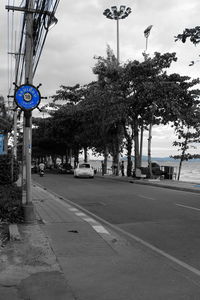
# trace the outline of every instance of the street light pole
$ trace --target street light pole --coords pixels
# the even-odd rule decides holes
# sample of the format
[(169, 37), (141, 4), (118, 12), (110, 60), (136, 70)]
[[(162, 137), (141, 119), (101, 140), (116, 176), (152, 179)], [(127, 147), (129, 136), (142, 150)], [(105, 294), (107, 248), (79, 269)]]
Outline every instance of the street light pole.
[[(153, 25), (151, 25), (147, 27), (144, 31), (144, 35), (146, 39), (146, 45), (144, 53), (143, 51), (144, 60), (146, 61), (148, 56), (147, 52), (148, 44), (148, 38), (150, 34), (151, 28), (152, 30)], [(143, 133), (144, 129), (143, 127), (143, 123), (142, 121), (141, 129), (140, 144), (140, 168), (142, 165), (142, 156), (143, 140)]]
[(108, 19), (112, 19), (116, 20), (117, 26), (117, 61), (119, 65), (119, 58), (120, 60), (119, 53), (119, 20), (121, 19), (125, 19), (131, 12), (131, 8), (129, 7), (125, 8), (127, 7), (123, 5), (121, 5), (118, 11), (117, 6), (113, 6), (112, 5), (111, 10), (109, 8), (105, 9), (103, 13)]
[(117, 61), (119, 64), (119, 20), (117, 17)]
[[(128, 16), (131, 12), (131, 8), (123, 5), (121, 5), (118, 11), (117, 6), (112, 6), (111, 9), (108, 8), (104, 10), (103, 15), (104, 15), (109, 19), (116, 20), (117, 30), (117, 64), (119, 65), (120, 60), (119, 47), (119, 20), (128, 17)], [(118, 152), (117, 158), (115, 162), (117, 164), (117, 168), (115, 176), (119, 174), (119, 154)]]
[(150, 34), (151, 28), (152, 30), (153, 25), (151, 25), (147, 27), (144, 31), (144, 35), (146, 39), (146, 45), (145, 50), (143, 56), (144, 54), (145, 61), (147, 58), (147, 54), (148, 42), (148, 38)]
[[(156, 106), (153, 102), (150, 108), (151, 110), (151, 118), (149, 126), (148, 146), (148, 166), (149, 168), (150, 178), (152, 178), (152, 169), (151, 152), (151, 146), (152, 132), (153, 120), (153, 116)], [(144, 31), (144, 35), (146, 39), (146, 48), (144, 54), (144, 58), (146, 62), (148, 56), (147, 52), (148, 42), (148, 38), (150, 34), (151, 28), (152, 30), (152, 25), (149, 25)]]

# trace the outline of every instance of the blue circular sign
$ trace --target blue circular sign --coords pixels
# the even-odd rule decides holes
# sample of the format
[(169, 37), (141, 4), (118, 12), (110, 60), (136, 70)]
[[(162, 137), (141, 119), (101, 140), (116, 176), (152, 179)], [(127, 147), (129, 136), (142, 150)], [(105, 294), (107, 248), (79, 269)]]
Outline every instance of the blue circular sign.
[(14, 98), (17, 105), (23, 110), (32, 110), (38, 106), (40, 102), (41, 98), (41, 97), (40, 93), (38, 89), (32, 85), (26, 84), (22, 85), (15, 91), (15, 93)]

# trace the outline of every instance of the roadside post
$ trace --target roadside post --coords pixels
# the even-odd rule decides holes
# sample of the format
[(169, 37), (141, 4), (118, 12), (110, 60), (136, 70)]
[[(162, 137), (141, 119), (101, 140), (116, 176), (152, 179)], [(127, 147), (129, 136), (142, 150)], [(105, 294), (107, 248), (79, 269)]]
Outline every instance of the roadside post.
[(26, 184), (26, 200), (24, 204), (24, 213), (25, 221), (32, 224), (35, 220), (35, 216), (34, 207), (32, 203), (31, 177), (31, 151), (32, 147), (31, 143), (32, 137), (31, 125), (32, 121), (32, 110), (38, 106), (40, 102), (41, 98), (40, 92), (39, 92), (38, 88), (32, 85), (28, 84), (24, 84), (16, 88), (14, 96), (14, 99), (18, 107), (24, 111), (24, 121), (25, 119), (24, 128), (24, 136), (25, 158), (25, 162)]

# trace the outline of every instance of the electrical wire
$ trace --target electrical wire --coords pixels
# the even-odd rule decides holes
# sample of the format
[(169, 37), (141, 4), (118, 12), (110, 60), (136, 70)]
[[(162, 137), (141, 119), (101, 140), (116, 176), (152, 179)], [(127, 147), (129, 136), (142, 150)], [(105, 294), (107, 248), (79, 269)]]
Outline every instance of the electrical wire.
[[(10, 31), (9, 26), (10, 22), (9, 15), (9, 10), (7, 13), (7, 89), (9, 94), (10, 77), (10, 68), (9, 63), (10, 59), (9, 59), (10, 57), (8, 53), (9, 52), (10, 40), (9, 33)], [(8, 1), (8, 6), (9, 4), (9, 0)]]
[[(33, 15), (34, 32), (33, 33), (33, 51), (34, 49), (33, 58), (33, 76), (34, 76), (42, 53), (47, 36), (48, 32), (48, 26), (47, 29), (45, 25), (46, 19), (48, 24), (50, 24), (55, 15), (56, 10), (58, 6), (60, 0), (34, 0), (34, 9), (37, 11)], [(16, 68), (16, 72), (15, 77), (17, 82), (21, 82), (24, 77), (25, 71), (25, 54), (26, 48), (25, 50), (26, 30), (26, 12), (23, 13), (23, 18), (21, 18), (20, 31), (20, 36), (18, 48), (18, 56)], [(10, 39), (13, 44), (13, 32), (12, 34), (14, 24), (13, 15), (12, 16), (12, 27), (9, 19), (8, 25), (8, 49), (10, 48)], [(20, 6), (21, 8), (24, 3), (24, 7), (27, 8), (29, 0), (22, 0)], [(10, 84), (10, 73), (8, 80)], [(12, 35), (10, 37), (10, 30)], [(45, 13), (47, 10), (48, 14)], [(9, 18), (9, 13), (7, 17)], [(10, 71), (10, 66), (8, 68)], [(9, 0), (8, 1), (9, 6)], [(11, 25), (11, 29), (10, 28)], [(10, 61), (9, 64), (10, 65)]]

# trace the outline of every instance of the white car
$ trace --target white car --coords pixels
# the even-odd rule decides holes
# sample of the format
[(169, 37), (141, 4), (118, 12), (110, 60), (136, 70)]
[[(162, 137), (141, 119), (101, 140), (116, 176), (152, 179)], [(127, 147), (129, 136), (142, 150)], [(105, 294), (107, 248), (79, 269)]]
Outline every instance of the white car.
[(85, 177), (94, 178), (94, 170), (91, 166), (90, 164), (86, 163), (81, 163), (83, 164), (79, 164), (77, 168), (75, 168), (74, 172), (74, 176), (75, 178), (80, 177)]

